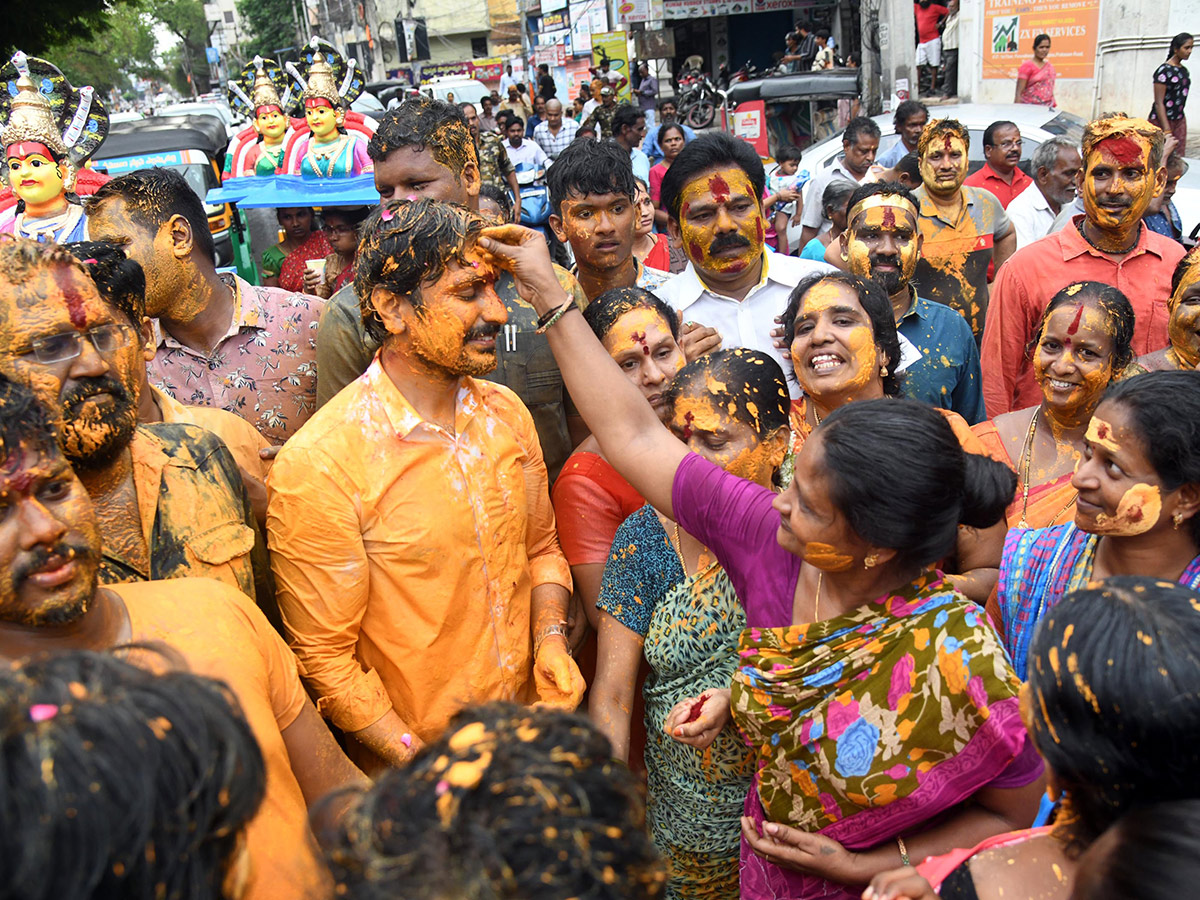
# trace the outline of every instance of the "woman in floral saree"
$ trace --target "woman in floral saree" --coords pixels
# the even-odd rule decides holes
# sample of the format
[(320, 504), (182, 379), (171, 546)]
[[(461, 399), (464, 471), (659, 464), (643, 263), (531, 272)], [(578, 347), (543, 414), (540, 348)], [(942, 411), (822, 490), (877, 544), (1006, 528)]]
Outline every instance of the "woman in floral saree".
[[(568, 389), (611, 463), (658, 509), (716, 553), (744, 604), (749, 628), (743, 634), (732, 700), (734, 720), (756, 752), (756, 775), (743, 822), (741, 896), (747, 898), (857, 897), (870, 878), (896, 865), (1030, 824), (1042, 793), (1041, 763), (1026, 739), (1017, 708), (1018, 682), (981, 609), (956, 593), (931, 566), (953, 549), (959, 524), (984, 528), (1000, 520), (1013, 492), (1016, 477), (998, 462), (963, 452), (946, 419), (916, 400), (892, 399), (847, 403), (822, 420), (797, 456), (794, 480), (781, 496), (732, 474), (692, 453), (661, 424), (554, 285), (546, 251), (528, 237), (494, 232), (482, 244), (511, 269), (540, 315), (561, 312), (548, 334)], [(883, 289), (858, 277), (839, 274), (806, 280), (795, 291), (832, 286), (827, 303), (811, 308), (813, 343), (833, 351), (839, 365), (877, 351), (861, 295)], [(721, 704), (706, 702), (695, 727), (714, 729), (729, 712)], [(753, 215), (735, 197), (726, 214)], [(874, 366), (890, 362), (878, 352)]]

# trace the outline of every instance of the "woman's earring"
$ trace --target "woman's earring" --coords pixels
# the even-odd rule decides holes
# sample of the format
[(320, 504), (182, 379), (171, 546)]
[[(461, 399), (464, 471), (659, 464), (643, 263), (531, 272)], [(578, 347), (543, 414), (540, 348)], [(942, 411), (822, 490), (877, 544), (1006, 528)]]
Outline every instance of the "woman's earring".
[(878, 558), (876, 553), (871, 553), (865, 557), (863, 562), (864, 568), (870, 569), (877, 565)]
[(1183, 524), (1184, 518), (1181, 512), (1177, 512), (1172, 516), (1173, 526), (1175, 530), (1179, 530)]
[(880, 371), (880, 377), (885, 379), (888, 375), (888, 368), (885, 366), (881, 366)]

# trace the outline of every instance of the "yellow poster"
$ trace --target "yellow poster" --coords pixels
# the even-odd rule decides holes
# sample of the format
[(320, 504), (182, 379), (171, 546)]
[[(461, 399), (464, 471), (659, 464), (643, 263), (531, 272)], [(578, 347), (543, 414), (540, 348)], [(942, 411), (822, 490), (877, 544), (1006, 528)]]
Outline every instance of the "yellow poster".
[(610, 71), (618, 74), (626, 80), (624, 86), (618, 91), (617, 102), (628, 102), (632, 99), (627, 42), (628, 35), (625, 31), (597, 33), (591, 36), (593, 66), (599, 66), (606, 58), (610, 65)]
[(1053, 66), (1057, 77), (1087, 79), (1094, 77), (1096, 47), (1099, 36), (1099, 0), (1037, 0), (1022, 2), (1018, 0), (985, 0), (982, 69), (984, 78), (1016, 80), (1018, 67), (1033, 56), (1033, 38), (1042, 33), (1051, 37), (1051, 50), (1048, 60)]

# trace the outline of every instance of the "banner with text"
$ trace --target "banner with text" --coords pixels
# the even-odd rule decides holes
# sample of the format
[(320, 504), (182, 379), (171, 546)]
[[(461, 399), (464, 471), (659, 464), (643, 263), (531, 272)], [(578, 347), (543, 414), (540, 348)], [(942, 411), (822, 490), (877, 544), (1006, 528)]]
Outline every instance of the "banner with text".
[(1015, 80), (1018, 67), (1026, 60), (1032, 58), (1032, 41), (1037, 34), (1048, 34), (1051, 39), (1050, 61), (1058, 78), (1090, 79), (1094, 77), (1097, 42), (1099, 38), (1099, 0), (985, 0), (982, 71), (985, 79)]
[(629, 101), (632, 96), (629, 81), (629, 64), (627, 44), (628, 34), (623, 31), (595, 34), (591, 35), (593, 64), (599, 66), (606, 58), (610, 65), (610, 71), (618, 73), (626, 79), (626, 84), (617, 93), (617, 102)]
[(571, 39), (571, 53), (576, 56), (591, 56), (593, 35), (609, 31), (607, 4), (602, 0), (582, 0), (582, 2), (571, 2), (569, 8), (569, 19)]

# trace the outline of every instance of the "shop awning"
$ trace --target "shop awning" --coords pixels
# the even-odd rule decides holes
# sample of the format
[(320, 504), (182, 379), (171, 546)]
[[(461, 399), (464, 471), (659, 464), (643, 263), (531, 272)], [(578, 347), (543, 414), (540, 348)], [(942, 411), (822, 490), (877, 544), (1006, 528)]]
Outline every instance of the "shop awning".
[(741, 82), (731, 86), (727, 92), (728, 102), (733, 105), (754, 100), (771, 102), (806, 101), (810, 100), (852, 98), (859, 95), (859, 69), (842, 68), (813, 72), (774, 76), (763, 79)]

